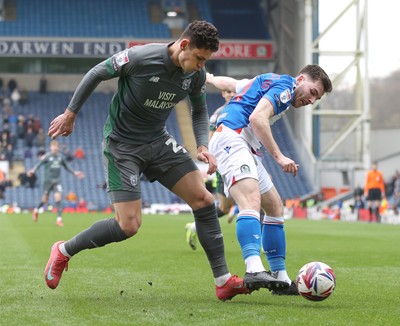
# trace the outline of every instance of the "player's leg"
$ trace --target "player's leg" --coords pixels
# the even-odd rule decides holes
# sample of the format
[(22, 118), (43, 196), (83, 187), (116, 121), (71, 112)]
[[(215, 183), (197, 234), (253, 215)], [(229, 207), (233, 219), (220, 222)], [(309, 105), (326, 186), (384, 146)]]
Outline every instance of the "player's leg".
[(280, 286), (287, 286), (286, 283), (279, 281), (266, 271), (264, 267), (260, 256), (261, 244), (261, 230), (259, 218), (260, 204), (260, 196), (258, 183), (257, 162), (248, 145), (239, 134), (232, 130), (227, 129), (223, 132), (216, 132), (213, 136), (210, 142), (210, 150), (216, 158), (218, 163), (218, 169), (224, 181), (226, 195), (230, 194), (240, 209), (237, 216), (236, 231), (237, 238), (240, 245), (246, 268), (246, 272), (244, 278), (245, 285), (251, 290), (258, 289), (262, 287), (270, 289), (280, 288)]
[[(228, 223), (232, 223), (233, 221), (237, 216), (239, 212), (239, 210), (238, 205), (234, 204), (231, 208), (228, 214), (228, 215), (227, 219)], [(260, 217), (261, 219), (261, 214)]]
[[(219, 276), (225, 273), (228, 274), (227, 267), (224, 261), (220, 267), (215, 266), (215, 271), (214, 268), (214, 260), (218, 261), (220, 258), (224, 258), (224, 250), (222, 238), (218, 241), (215, 253), (211, 250), (216, 244), (212, 239), (221, 235), (221, 230), (216, 215), (216, 211), (212, 194), (208, 192), (203, 184), (201, 173), (197, 170), (194, 170), (187, 173), (170, 188), (175, 194), (181, 198), (192, 208), (195, 220), (199, 240), (206, 252), (210, 251), (209, 260), (215, 275)], [(216, 252), (218, 253), (216, 259), (213, 257)], [(160, 182), (164, 184), (164, 180)], [(208, 228), (207, 224), (211, 224)]]
[[(216, 195), (218, 203), (216, 208), (217, 212), (217, 217), (219, 218), (229, 213), (231, 208), (234, 204), (233, 199), (226, 197), (224, 193), (224, 188), (222, 179), (219, 173), (217, 171), (217, 178)], [(186, 234), (186, 241), (193, 250), (196, 250), (196, 243), (197, 235), (196, 226), (195, 222), (185, 224)]]
[(230, 275), (225, 258), (224, 245), (222, 233), (216, 212), (213, 195), (207, 191), (203, 183), (201, 173), (196, 169), (184, 175), (171, 189), (177, 195), (181, 198), (192, 208), (194, 216), (198, 238), (201, 245), (206, 253), (210, 266), (212, 270), (216, 287), (216, 294), (219, 299), (224, 301), (232, 299), (236, 294), (247, 294), (250, 292), (243, 286), (243, 280), (234, 275)]
[(57, 213), (56, 225), (62, 227), (64, 226), (62, 219), (63, 208), (62, 201), (62, 188), (60, 184), (56, 186), (54, 190), (54, 201)]
[(373, 189), (369, 189), (368, 191), (367, 198), (367, 205), (369, 216), (369, 222), (372, 222), (373, 210), (374, 205), (373, 200), (374, 202), (373, 195)]
[(52, 186), (45, 186), (45, 188), (40, 202), (33, 210), (33, 219), (35, 222), (38, 221), (39, 213), (40, 208), (41, 208), (48, 203), (49, 194), (51, 187)]
[(282, 201), (275, 187), (273, 186), (267, 191), (262, 193), (261, 198), (262, 206), (265, 212), (262, 227), (262, 243), (272, 274), (276, 276), (279, 280), (287, 282), (290, 288), (273, 291), (272, 294), (289, 295), (299, 295), (295, 283), (290, 278), (287, 273), (285, 260), (286, 258), (286, 240), (284, 228), (284, 213)]
[[(118, 152), (115, 142), (106, 140), (104, 143), (104, 160), (108, 185), (111, 201), (114, 206), (115, 218), (106, 219), (97, 221), (87, 229), (81, 232), (71, 239), (65, 242), (61, 241), (55, 243), (52, 248), (50, 257), (45, 269), (45, 279), (48, 286), (53, 289), (58, 286), (63, 270), (67, 268), (67, 265), (70, 258), (83, 250), (96, 248), (104, 246), (110, 243), (123, 241), (137, 233), (142, 221), (141, 208), (142, 208), (140, 183), (139, 179), (140, 171), (138, 165), (130, 155), (134, 155), (134, 148), (121, 149), (122, 155)], [(118, 144), (122, 147), (126, 145)], [(124, 156), (129, 155), (128, 159)]]
[(102, 247), (110, 243), (119, 242), (124, 240), (136, 234), (141, 224), (141, 200), (136, 200), (127, 202), (114, 203), (115, 217), (98, 221), (88, 228), (67, 241), (60, 241), (55, 243), (52, 248), (50, 257), (45, 269), (45, 279), (48, 286), (53, 289), (57, 287), (61, 278), (63, 271), (67, 269), (69, 259), (83, 250)]
[(217, 217), (221, 217), (229, 213), (234, 204), (234, 202), (232, 198), (225, 195), (224, 186), (223, 180), (219, 172), (216, 172), (216, 176), (217, 180), (216, 187), (217, 200), (218, 204), (217, 209)]
[(273, 290), (287, 287), (286, 283), (278, 280), (265, 269), (260, 256), (261, 246), (261, 229), (259, 220), (260, 202), (260, 196), (258, 188), (258, 180), (251, 178), (246, 178), (238, 181), (230, 187), (230, 192), (239, 208), (239, 212), (237, 216), (236, 227), (236, 233), (238, 241), (241, 247), (243, 257), (246, 267), (246, 272), (244, 278), (245, 285), (250, 289), (266, 288)]

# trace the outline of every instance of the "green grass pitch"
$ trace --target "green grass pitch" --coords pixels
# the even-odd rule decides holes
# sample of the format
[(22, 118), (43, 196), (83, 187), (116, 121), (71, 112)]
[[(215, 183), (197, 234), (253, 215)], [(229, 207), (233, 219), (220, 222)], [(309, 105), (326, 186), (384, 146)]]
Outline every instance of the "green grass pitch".
[[(144, 215), (140, 232), (129, 240), (97, 249), (83, 251), (71, 260), (57, 290), (50, 290), (45, 285), (43, 273), (53, 241), (70, 238), (99, 219), (110, 217), (102, 214), (64, 214), (64, 228), (55, 227), (55, 214), (41, 214), (37, 223), (33, 222), (30, 214), (10, 215), (0, 214), (0, 325), (253, 325), (398, 325), (400, 321), (400, 227), (395, 225), (384, 225), (327, 221), (290, 220), (286, 222), (287, 250), (287, 268), (290, 276), (294, 278), (299, 268), (306, 263), (315, 260), (325, 262), (334, 269), (337, 279), (337, 288), (330, 298), (322, 302), (310, 302), (301, 297), (272, 296), (266, 289), (247, 296), (238, 296), (228, 302), (219, 302), (215, 295), (212, 275), (205, 255), (201, 248), (193, 252), (185, 242), (185, 224), (193, 219), (190, 215)], [(244, 265), (235, 235), (235, 226), (222, 218), (220, 222), (224, 233), (226, 257), (231, 273), (244, 274)]]

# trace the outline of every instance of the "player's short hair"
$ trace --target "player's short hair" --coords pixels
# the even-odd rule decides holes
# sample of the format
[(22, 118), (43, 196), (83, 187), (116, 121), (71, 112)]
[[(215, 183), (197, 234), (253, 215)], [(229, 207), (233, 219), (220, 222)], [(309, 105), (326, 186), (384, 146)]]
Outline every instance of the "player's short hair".
[(214, 25), (206, 21), (201, 21), (195, 20), (188, 25), (181, 35), (179, 39), (180, 40), (187, 37), (190, 41), (190, 47), (192, 48), (205, 49), (210, 50), (214, 52), (218, 51), (219, 47), (219, 33)]
[(50, 145), (59, 145), (59, 142), (56, 140), (52, 140), (50, 143)]
[(313, 81), (321, 81), (322, 84), (324, 88), (324, 92), (326, 93), (330, 93), (333, 89), (331, 81), (328, 75), (327, 74), (319, 65), (315, 64), (311, 64), (306, 66), (298, 73), (301, 74), (305, 74), (309, 76)]

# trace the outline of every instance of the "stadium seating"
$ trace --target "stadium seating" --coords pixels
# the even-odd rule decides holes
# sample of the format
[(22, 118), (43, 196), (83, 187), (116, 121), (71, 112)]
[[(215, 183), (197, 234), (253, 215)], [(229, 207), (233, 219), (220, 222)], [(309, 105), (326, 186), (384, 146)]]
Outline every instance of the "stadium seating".
[(249, 0), (245, 1), (237, 0), (220, 0), (216, 1), (209, 1), (210, 10), (212, 18), (212, 21), (218, 29), (222, 39), (252, 39), (267, 40), (271, 39), (268, 30), (267, 24), (260, 6), (260, 1), (256, 0)]
[(107, 0), (84, 1), (76, 0), (17, 0), (16, 19), (11, 21), (0, 21), (0, 35), (5, 36), (13, 36), (32, 37), (36, 36), (57, 37), (100, 37), (98, 38), (110, 37), (119, 38), (124, 37), (147, 38), (169, 38), (171, 35), (167, 25), (160, 23), (152, 23), (148, 11), (148, 0), (115, 0), (111, 1)]

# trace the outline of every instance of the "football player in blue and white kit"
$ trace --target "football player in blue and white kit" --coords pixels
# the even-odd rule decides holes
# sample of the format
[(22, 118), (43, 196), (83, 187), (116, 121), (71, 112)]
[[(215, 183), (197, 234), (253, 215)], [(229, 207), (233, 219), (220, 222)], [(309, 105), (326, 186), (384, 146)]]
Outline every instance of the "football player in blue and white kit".
[[(269, 274), (264, 267), (260, 255), (261, 243), (266, 254), (272, 275), (290, 285), (288, 289), (273, 292), (279, 294), (298, 294), (295, 285), (288, 276), (285, 265), (286, 247), (282, 201), (265, 168), (259, 159), (257, 150), (263, 145), (283, 171), (297, 175), (299, 165), (293, 160), (282, 153), (272, 135), (270, 124), (280, 118), (290, 106), (297, 108), (316, 102), (325, 94), (332, 91), (332, 84), (326, 72), (319, 65), (308, 65), (302, 69), (297, 77), (268, 73), (259, 75), (251, 79), (239, 80), (224, 76), (207, 75), (207, 82), (222, 90), (231, 90), (237, 93), (220, 115), (217, 122), (217, 129), (210, 141), (210, 152), (216, 156), (219, 172), (223, 178), (227, 195), (231, 195), (239, 207), (236, 230), (246, 267), (244, 283), (256, 289), (264, 287)], [(266, 212), (260, 229), (260, 206)]]

